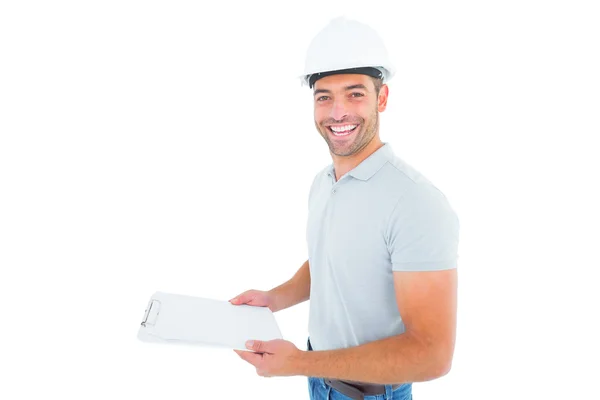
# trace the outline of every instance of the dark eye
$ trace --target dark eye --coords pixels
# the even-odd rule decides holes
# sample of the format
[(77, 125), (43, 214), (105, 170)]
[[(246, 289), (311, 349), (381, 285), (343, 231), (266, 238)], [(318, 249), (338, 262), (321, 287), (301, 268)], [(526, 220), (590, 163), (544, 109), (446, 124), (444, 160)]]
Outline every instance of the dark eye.
[(358, 92), (354, 92), (350, 95), (353, 97), (360, 97), (365, 96), (362, 93)]
[(327, 96), (321, 96), (317, 98), (317, 101), (324, 101), (330, 98)]

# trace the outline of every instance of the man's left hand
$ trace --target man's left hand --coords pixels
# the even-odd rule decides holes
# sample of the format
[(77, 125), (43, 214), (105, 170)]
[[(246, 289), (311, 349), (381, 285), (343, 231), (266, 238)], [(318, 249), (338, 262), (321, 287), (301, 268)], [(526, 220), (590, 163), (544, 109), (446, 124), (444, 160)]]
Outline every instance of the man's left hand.
[(256, 369), (258, 375), (267, 377), (278, 376), (292, 376), (298, 374), (298, 364), (303, 353), (291, 342), (279, 339), (268, 341), (260, 341), (256, 340), (246, 342), (246, 346), (250, 351), (246, 351), (234, 350), (242, 359), (253, 365)]

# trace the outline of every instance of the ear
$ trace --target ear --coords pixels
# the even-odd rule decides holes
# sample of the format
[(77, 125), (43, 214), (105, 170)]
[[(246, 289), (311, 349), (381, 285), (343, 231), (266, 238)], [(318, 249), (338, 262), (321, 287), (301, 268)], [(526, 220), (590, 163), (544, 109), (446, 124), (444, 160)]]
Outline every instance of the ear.
[(378, 98), (378, 111), (381, 112), (385, 111), (386, 107), (387, 107), (387, 103), (389, 92), (388, 86), (384, 83), (381, 87)]

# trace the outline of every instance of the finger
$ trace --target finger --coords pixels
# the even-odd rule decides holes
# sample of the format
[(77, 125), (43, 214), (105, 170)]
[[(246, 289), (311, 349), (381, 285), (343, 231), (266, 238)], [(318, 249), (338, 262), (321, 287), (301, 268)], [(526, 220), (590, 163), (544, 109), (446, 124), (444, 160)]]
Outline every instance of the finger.
[(234, 350), (243, 360), (251, 364), (257, 368), (258, 364), (262, 359), (262, 355), (260, 354), (250, 352), (246, 351), (242, 351)]

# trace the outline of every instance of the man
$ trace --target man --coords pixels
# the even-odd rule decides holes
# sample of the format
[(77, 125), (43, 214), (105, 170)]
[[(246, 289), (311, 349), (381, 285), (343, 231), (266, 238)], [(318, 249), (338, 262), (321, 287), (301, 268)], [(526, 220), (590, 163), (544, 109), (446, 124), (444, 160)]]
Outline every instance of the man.
[(309, 324), (309, 341), (305, 352), (286, 340), (251, 341), (246, 345), (250, 351), (236, 351), (241, 358), (255, 366), (260, 376), (280, 376), (303, 375), (309, 377), (309, 391), (311, 399), (344, 399), (361, 399), (383, 394), (386, 399), (411, 399), (412, 383), (431, 380), (444, 375), (450, 370), (454, 349), (456, 325), (457, 257), (459, 221), (444, 195), (420, 173), (394, 155), (390, 145), (379, 138), (379, 113), (386, 109), (389, 91), (387, 83), (393, 74), (384, 46), (377, 34), (366, 25), (338, 17), (318, 34), (309, 47), (303, 81), (313, 89), (315, 126), (329, 147), (333, 163), (317, 174), (310, 189), (307, 231), (308, 259), (289, 281), (267, 292), (250, 290), (231, 300), (231, 304), (244, 304), (268, 307), (275, 312), (310, 299)]

